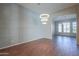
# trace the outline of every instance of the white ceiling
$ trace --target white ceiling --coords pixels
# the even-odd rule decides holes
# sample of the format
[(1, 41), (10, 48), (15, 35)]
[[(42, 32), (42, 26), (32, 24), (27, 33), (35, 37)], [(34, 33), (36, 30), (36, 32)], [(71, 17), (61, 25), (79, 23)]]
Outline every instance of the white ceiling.
[(74, 5), (76, 4), (68, 3), (39, 3), (41, 4), (37, 3), (20, 3), (18, 4), (26, 8), (31, 9), (31, 10), (36, 12), (40, 14), (47, 13), (47, 14), (51, 14), (55, 12), (63, 9), (69, 7), (73, 5)]

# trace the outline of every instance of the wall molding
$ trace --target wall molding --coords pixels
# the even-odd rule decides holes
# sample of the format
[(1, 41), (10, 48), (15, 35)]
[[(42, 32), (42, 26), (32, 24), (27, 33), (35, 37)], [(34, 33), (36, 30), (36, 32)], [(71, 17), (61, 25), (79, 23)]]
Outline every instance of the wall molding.
[(0, 48), (1, 49), (5, 49), (11, 47), (22, 44), (30, 42), (35, 40), (39, 40), (37, 39), (32, 39), (34, 40), (29, 40), (27, 41), (14, 44), (7, 46)]
[[(35, 40), (38, 40), (42, 38), (38, 38), (36, 39), (36, 38), (32, 40), (32, 39), (24, 42), (20, 42), (20, 43), (12, 44), (14, 44), (0, 48), (0, 50), (5, 49), (10, 47), (17, 46), (17, 45), (24, 44), (24, 43), (27, 43)], [(43, 37), (42, 37), (43, 38)], [(46, 38), (47, 38), (47, 37)], [(50, 38), (49, 38), (50, 39)]]

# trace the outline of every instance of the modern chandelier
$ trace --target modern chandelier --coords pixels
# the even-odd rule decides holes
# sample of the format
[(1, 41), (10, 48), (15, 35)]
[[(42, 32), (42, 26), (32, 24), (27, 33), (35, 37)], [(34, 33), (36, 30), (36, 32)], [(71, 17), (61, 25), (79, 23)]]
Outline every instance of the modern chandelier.
[(40, 14), (40, 16), (42, 24), (47, 24), (49, 16), (49, 14)]

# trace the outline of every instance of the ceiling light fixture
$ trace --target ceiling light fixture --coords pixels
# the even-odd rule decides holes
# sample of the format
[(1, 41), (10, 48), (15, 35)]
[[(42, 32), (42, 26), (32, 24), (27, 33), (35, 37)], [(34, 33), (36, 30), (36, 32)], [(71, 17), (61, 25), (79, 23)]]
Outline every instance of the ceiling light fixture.
[(42, 22), (42, 24), (47, 24), (47, 22)]
[(49, 18), (49, 14), (41, 14), (40, 16), (42, 24), (47, 24), (48, 18)]
[(40, 18), (49, 18), (49, 14), (40, 14)]

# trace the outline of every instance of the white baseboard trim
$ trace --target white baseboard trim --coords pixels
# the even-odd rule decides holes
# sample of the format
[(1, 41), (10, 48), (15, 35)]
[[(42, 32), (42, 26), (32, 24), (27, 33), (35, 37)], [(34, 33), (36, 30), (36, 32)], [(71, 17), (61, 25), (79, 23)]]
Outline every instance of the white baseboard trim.
[(26, 43), (36, 40), (41, 39), (39, 38), (36, 39), (36, 38), (32, 40), (30, 40), (23, 42), (18, 43), (7, 46), (0, 48), (0, 50), (3, 49), (5, 49), (11, 47), (18, 45), (25, 43)]

